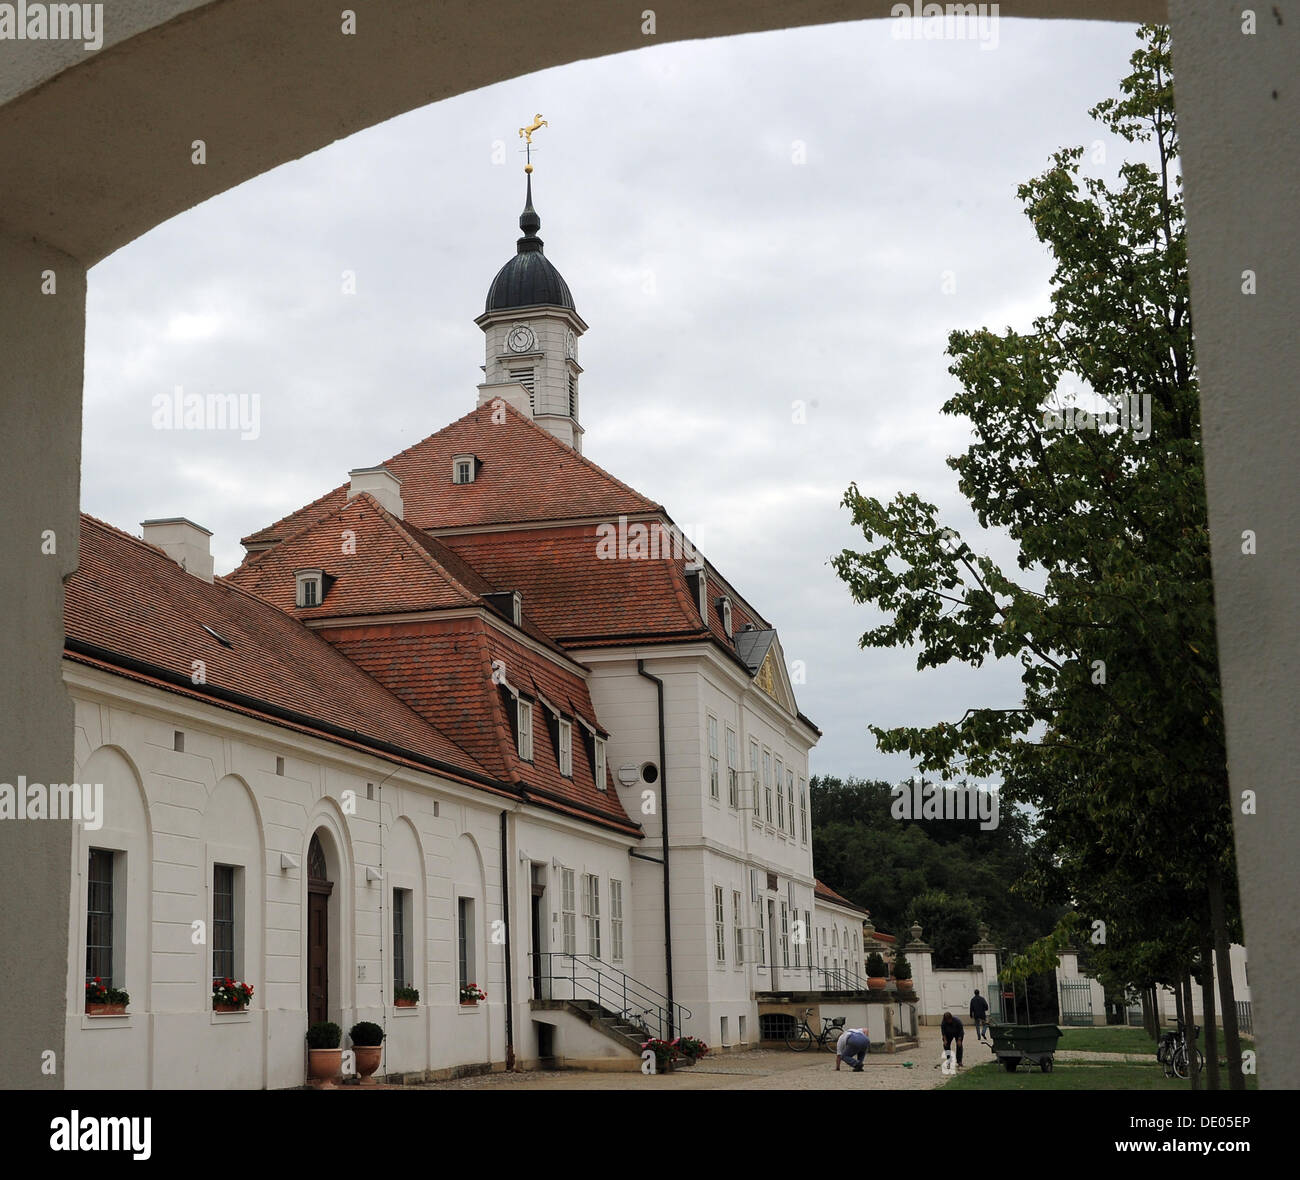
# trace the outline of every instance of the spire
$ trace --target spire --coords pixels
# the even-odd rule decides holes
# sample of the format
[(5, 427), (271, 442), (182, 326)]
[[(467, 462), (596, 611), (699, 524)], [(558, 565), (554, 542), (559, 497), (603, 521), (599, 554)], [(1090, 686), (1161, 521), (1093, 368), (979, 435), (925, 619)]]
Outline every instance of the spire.
[(519, 225), (525, 236), (517, 240), (517, 253), (522, 254), (533, 251), (542, 252), (543, 242), (536, 236), (542, 222), (532, 205), (531, 180), (533, 169), (531, 161), (532, 134), (548, 124), (538, 112), (531, 124), (519, 129), (519, 137), (525, 139), (526, 164), (524, 169), (527, 177), (526, 204), (519, 220)]
[(525, 236), (517, 240), (517, 252), (521, 254), (530, 251), (542, 251), (543, 241), (536, 236), (541, 224), (540, 217), (535, 210), (532, 203), (531, 182), (531, 165), (527, 165), (526, 205), (519, 219), (519, 225)]

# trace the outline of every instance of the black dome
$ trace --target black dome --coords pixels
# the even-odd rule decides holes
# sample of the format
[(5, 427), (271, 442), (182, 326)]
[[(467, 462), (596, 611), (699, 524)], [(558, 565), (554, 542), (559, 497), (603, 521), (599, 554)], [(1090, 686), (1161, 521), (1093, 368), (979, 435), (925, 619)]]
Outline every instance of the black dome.
[(523, 243), (529, 239), (520, 239), (520, 252), (502, 267), (492, 282), (487, 297), (485, 310), (489, 312), (545, 304), (556, 305), (575, 310), (572, 296), (566, 282), (555, 267), (542, 253), (540, 239), (533, 239), (536, 243), (536, 249), (525, 250)]
[(489, 312), (543, 305), (556, 305), (576, 311), (572, 296), (566, 282), (552, 263), (544, 257), (542, 240), (536, 235), (541, 223), (531, 201), (531, 176), (529, 176), (525, 208), (518, 222), (525, 235), (517, 240), (517, 254), (500, 269), (489, 288), (484, 311)]

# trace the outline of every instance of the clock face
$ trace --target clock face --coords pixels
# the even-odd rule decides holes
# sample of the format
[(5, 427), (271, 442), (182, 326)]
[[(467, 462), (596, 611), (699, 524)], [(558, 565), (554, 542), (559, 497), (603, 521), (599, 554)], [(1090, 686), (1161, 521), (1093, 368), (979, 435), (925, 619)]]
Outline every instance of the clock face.
[(511, 330), (507, 338), (508, 347), (512, 352), (519, 353), (527, 352), (533, 349), (536, 342), (534, 334), (528, 326), (521, 324), (517, 324)]
[(576, 334), (571, 330), (566, 332), (565, 345), (565, 351), (567, 359), (576, 359)]

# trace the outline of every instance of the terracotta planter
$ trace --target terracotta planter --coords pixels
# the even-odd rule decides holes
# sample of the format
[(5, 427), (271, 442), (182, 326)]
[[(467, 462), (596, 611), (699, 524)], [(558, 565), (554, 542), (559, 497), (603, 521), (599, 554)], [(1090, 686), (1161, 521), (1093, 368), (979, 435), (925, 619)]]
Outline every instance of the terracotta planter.
[(474, 1000), (460, 1000), (460, 1007), (477, 1007), (478, 1001)]
[(361, 1079), (361, 1085), (375, 1085), (370, 1076), (375, 1073), (380, 1065), (382, 1050), (382, 1046), (353, 1046), (357, 1072)]
[(896, 987), (899, 992), (912, 992), (913, 988), (913, 980), (909, 978), (895, 980)]
[(236, 1013), (244, 1011), (244, 1006), (227, 1002), (222, 1002), (214, 1001), (213, 1006), (213, 1011), (220, 1013)]
[(883, 977), (868, 977), (867, 983), (869, 991), (885, 991), (887, 986), (887, 980)]
[(335, 1081), (341, 1073), (342, 1055), (341, 1047), (332, 1049), (309, 1049), (309, 1080), (319, 1084), (329, 1084)]
[(91, 1002), (87, 1001), (85, 1007), (86, 1015), (98, 1016), (105, 1015), (124, 1015), (126, 1011), (126, 1003)]
[(416, 1001), (409, 999), (396, 999), (394, 1002), (394, 1006), (398, 1008), (411, 1008), (416, 1005)]

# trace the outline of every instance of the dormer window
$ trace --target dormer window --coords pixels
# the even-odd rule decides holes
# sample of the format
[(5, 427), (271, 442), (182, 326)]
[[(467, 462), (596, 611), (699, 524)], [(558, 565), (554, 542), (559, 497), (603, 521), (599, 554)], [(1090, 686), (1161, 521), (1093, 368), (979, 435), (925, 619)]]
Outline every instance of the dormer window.
[(706, 626), (709, 621), (707, 579), (706, 570), (702, 565), (694, 569), (687, 568), (687, 576), (694, 592), (697, 607)]
[(560, 773), (566, 777), (572, 777), (572, 723), (561, 718), (558, 722), (558, 756)]
[(517, 715), (518, 750), (520, 758), (526, 761), (533, 761), (532, 703), (519, 698), (516, 702)]
[(607, 787), (606, 752), (606, 746), (605, 739), (594, 737), (594, 766), (595, 784), (598, 790), (605, 791)]
[(319, 605), (323, 600), (327, 587), (325, 573), (319, 569), (302, 569), (295, 571), (296, 591), (296, 607), (307, 608)]
[(724, 631), (729, 638), (732, 636), (732, 609), (730, 597), (724, 596), (720, 600), (720, 609)]
[(475, 481), (478, 468), (478, 461), (476, 456), (472, 454), (454, 456), (453, 462), (453, 484), (466, 484)]

